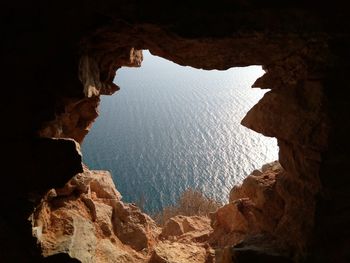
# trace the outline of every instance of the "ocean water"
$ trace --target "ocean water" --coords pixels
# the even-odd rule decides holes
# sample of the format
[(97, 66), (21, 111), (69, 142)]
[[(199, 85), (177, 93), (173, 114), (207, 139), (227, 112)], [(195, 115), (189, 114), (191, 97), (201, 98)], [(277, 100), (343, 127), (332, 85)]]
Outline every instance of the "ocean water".
[(140, 68), (122, 68), (117, 71), (115, 82), (122, 89), (112, 96), (102, 96), (99, 110), (100, 114), (82, 145), (84, 161), (90, 169), (101, 169), (110, 171), (124, 201), (131, 202), (145, 201), (144, 209), (149, 212), (157, 212), (164, 206), (174, 203), (182, 192), (190, 187), (204, 192), (211, 197), (224, 202), (228, 200), (228, 194), (234, 184), (238, 184), (253, 170), (268, 162), (278, 159), (278, 148), (276, 139), (265, 137), (240, 125), (241, 120), (249, 109), (261, 99), (266, 90), (251, 89), (253, 82), (264, 73), (260, 66), (253, 66), (241, 68), (234, 68), (224, 71), (213, 70), (209, 71), (180, 66), (162, 58), (151, 55), (148, 51), (144, 51), (144, 60)]

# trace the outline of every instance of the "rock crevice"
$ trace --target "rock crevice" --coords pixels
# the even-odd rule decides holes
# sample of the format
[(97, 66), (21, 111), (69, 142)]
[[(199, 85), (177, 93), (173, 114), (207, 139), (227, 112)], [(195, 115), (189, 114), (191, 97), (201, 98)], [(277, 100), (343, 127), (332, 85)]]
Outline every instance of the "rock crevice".
[[(58, 191), (74, 174), (83, 173), (79, 148), (72, 139), (81, 143), (98, 113), (97, 108), (100, 94), (111, 94), (119, 88), (112, 83), (116, 70), (122, 66), (139, 66), (142, 59), (140, 49), (148, 49), (153, 53), (179, 64), (199, 68), (220, 70), (237, 66), (260, 65), (268, 72), (254, 84), (258, 87), (271, 89), (243, 120), (244, 125), (263, 134), (276, 137), (280, 148), (279, 161), (284, 171), (272, 188), (277, 190), (275, 209), (283, 204), (283, 214), (269, 223), (276, 226), (274, 233), (282, 238), (281, 243), (287, 246), (294, 244), (292, 250), (306, 260), (320, 262), (342, 262), (350, 256), (348, 248), (350, 234), (345, 230), (350, 219), (348, 208), (350, 203), (348, 167), (349, 153), (349, 140), (348, 103), (350, 99), (348, 79), (350, 55), (350, 16), (347, 2), (340, 0), (330, 2), (300, 1), (224, 1), (220, 2), (190, 1), (128, 1), (106, 0), (102, 2), (61, 1), (54, 3), (6, 1), (1, 10), (4, 19), (2, 63), (5, 71), (2, 79), (4, 83), (2, 107), (4, 167), (3, 188), (0, 192), (0, 234), (0, 262), (33, 262), (50, 261), (42, 258), (35, 245), (27, 219), (49, 188), (57, 190), (44, 206), (50, 224), (61, 220), (62, 208), (53, 208), (65, 201), (72, 209), (66, 211), (67, 227), (61, 234), (62, 243), (67, 242), (74, 247), (75, 241), (68, 236), (75, 231), (92, 238), (90, 230), (99, 226), (101, 236), (129, 237), (118, 226), (125, 218), (114, 220), (115, 228), (105, 221), (117, 210), (127, 211), (126, 218), (135, 218), (135, 226), (131, 230), (143, 235), (143, 227), (150, 222), (138, 216), (134, 208), (115, 199), (114, 205), (102, 202), (105, 198), (94, 197), (85, 192), (73, 198), (74, 191), (65, 196)], [(253, 195), (249, 200), (233, 201), (225, 209), (240, 216), (242, 223), (240, 230), (244, 231), (265, 212), (261, 210), (262, 203), (252, 203)], [(127, 253), (112, 254), (115, 244), (105, 237), (88, 249), (105, 250), (99, 254), (105, 261), (116, 256), (113, 261), (132, 259), (135, 250), (118, 239), (118, 245), (130, 248)], [(261, 249), (240, 248), (240, 252), (229, 246), (221, 255), (229, 261), (234, 256), (241, 263), (249, 254), (260, 255)], [(57, 253), (51, 260), (73, 260), (66, 253)], [(268, 245), (263, 238), (255, 238), (254, 247)], [(76, 222), (82, 223), (83, 217), (91, 220), (79, 229)], [(280, 257), (274, 258), (270, 252), (271, 262), (285, 262)], [(83, 209), (77, 212), (73, 206), (74, 201)], [(144, 238), (142, 244), (132, 244), (138, 249), (147, 243)], [(230, 224), (220, 220), (229, 229), (235, 229)], [(147, 238), (148, 246), (154, 242)], [(268, 226), (263, 225), (253, 231)]]
[[(33, 232), (39, 243), (44, 257), (67, 253), (70, 257), (85, 262), (146, 262), (152, 263), (161, 262), (167, 263), (192, 262), (227, 262), (222, 257), (239, 257), (242, 250), (249, 254), (246, 250), (255, 247), (251, 253), (257, 253), (268, 257), (272, 255), (283, 258), (296, 252), (294, 243), (286, 242), (289, 231), (284, 232), (279, 229), (283, 216), (289, 211), (284, 208), (288, 201), (279, 191), (278, 186), (285, 175), (285, 171), (277, 161), (263, 166), (261, 170), (256, 170), (243, 181), (242, 185), (234, 187), (230, 194), (229, 203), (221, 207), (209, 217), (203, 216), (184, 216), (180, 215), (170, 218), (163, 227), (158, 227), (153, 220), (133, 204), (127, 204), (121, 201), (121, 196), (115, 186), (109, 173), (105, 171), (91, 171), (85, 167), (84, 172), (76, 175), (62, 188), (49, 190), (31, 217)], [(289, 222), (292, 226), (299, 221), (297, 217), (295, 222)]]

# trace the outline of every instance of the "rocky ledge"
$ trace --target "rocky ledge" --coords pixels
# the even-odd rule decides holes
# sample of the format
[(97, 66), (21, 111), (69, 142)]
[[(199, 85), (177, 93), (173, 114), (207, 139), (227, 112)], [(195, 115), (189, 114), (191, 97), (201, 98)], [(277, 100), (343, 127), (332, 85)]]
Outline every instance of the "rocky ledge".
[(91, 171), (85, 167), (83, 172), (78, 174), (69, 181), (63, 188), (50, 190), (43, 199), (31, 217), (33, 229), (33, 234), (37, 239), (44, 257), (51, 257), (58, 254), (65, 254), (82, 262), (151, 262), (158, 263), (231, 262), (232, 258), (238, 258), (243, 254), (255, 257), (282, 258), (290, 251), (278, 241), (275, 231), (284, 211), (284, 201), (278, 191), (278, 182), (284, 171), (278, 162), (264, 165), (261, 170), (256, 170), (246, 178), (240, 186), (235, 186), (230, 193), (229, 202), (208, 217), (198, 216), (176, 216), (168, 220), (162, 228), (157, 226), (151, 217), (143, 213), (133, 204), (127, 204), (121, 201), (121, 195), (116, 189), (110, 174), (105, 171)]
[(121, 201), (121, 196), (115, 186), (109, 173), (105, 171), (91, 171), (85, 168), (83, 172), (72, 178), (63, 188), (50, 190), (32, 216), (33, 232), (41, 246), (43, 256), (47, 257), (61, 253), (67, 253), (70, 257), (75, 258), (83, 262), (142, 262), (146, 260), (149, 252), (155, 246), (157, 237), (160, 231), (153, 220), (148, 216), (144, 214), (133, 204), (126, 204)]

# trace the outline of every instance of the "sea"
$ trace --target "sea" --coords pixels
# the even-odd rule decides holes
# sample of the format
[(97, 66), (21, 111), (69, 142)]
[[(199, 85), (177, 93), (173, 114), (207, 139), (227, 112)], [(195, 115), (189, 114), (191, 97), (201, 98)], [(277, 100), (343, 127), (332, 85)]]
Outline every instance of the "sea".
[(221, 202), (228, 202), (228, 195), (233, 186), (238, 184), (255, 169), (259, 168), (264, 164), (278, 159), (278, 148), (276, 139), (263, 136), (241, 125), (240, 122), (245, 115), (263, 96), (267, 91), (251, 87), (257, 78), (265, 74), (261, 66), (253, 66), (227, 69), (223, 71), (198, 69), (187, 66), (181, 66), (160, 57), (154, 56), (148, 51), (143, 51), (144, 59), (140, 68), (132, 68), (124, 67), (118, 70), (114, 81), (121, 89), (112, 96), (102, 96), (99, 111), (99, 115), (82, 145), (83, 161), (90, 169), (110, 171), (118, 190), (122, 195), (124, 201), (134, 203), (143, 202), (143, 209), (150, 213), (156, 213), (166, 206), (174, 204), (185, 190), (190, 188), (203, 192), (207, 196)]

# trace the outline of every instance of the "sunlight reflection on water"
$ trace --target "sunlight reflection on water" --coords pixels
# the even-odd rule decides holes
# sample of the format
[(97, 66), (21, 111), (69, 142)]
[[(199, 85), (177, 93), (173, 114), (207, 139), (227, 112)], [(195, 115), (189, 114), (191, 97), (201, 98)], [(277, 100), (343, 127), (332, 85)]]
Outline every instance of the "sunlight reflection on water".
[(278, 148), (276, 139), (265, 137), (240, 125), (241, 120), (249, 109), (268, 91), (250, 88), (254, 81), (264, 73), (260, 66), (253, 66), (242, 68), (232, 68), (225, 71), (212, 70), (208, 71), (180, 66), (172, 62), (151, 55), (148, 51), (144, 51), (144, 60), (141, 68), (123, 68), (118, 71), (115, 81), (122, 89), (113, 96), (103, 96), (101, 100), (100, 116), (83, 143), (84, 162), (92, 169), (102, 169), (111, 171), (118, 189), (122, 194), (125, 201), (134, 202), (142, 197), (146, 200), (145, 209), (149, 212), (154, 212), (175, 201), (181, 192), (190, 187), (199, 189), (220, 200), (227, 201), (228, 194), (233, 185), (239, 183), (251, 172), (265, 163), (278, 159)]

